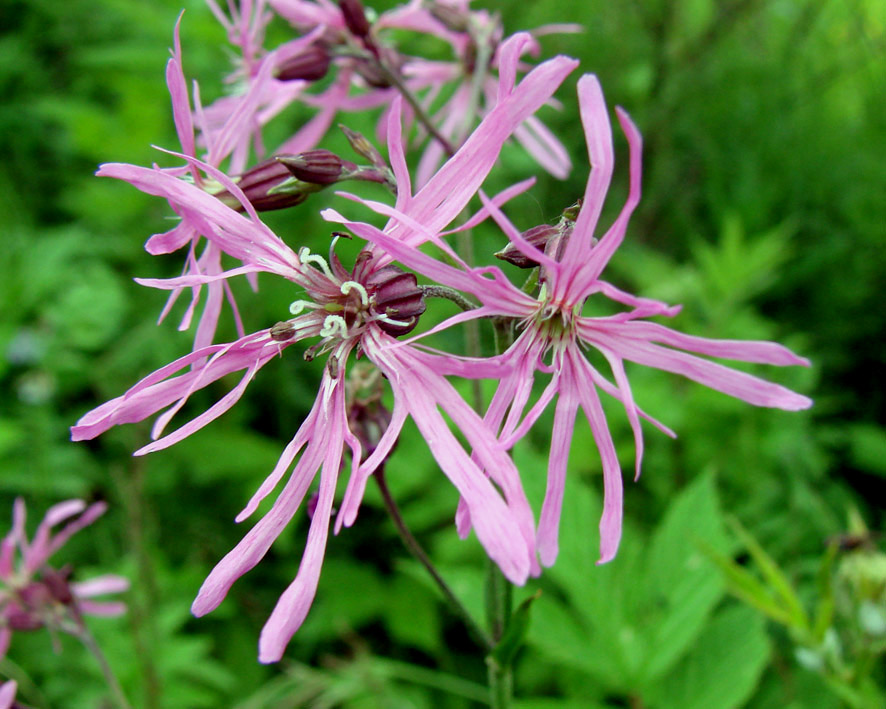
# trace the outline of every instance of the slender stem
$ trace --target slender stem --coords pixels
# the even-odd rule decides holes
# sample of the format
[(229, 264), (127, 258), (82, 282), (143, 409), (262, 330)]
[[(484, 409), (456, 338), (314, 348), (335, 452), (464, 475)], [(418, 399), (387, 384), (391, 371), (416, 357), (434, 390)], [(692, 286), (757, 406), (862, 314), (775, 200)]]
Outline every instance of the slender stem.
[(143, 685), (142, 700), (145, 709), (158, 709), (160, 702), (161, 684), (152, 647), (156, 647), (156, 609), (157, 601), (156, 574), (149, 551), (148, 526), (146, 501), (144, 492), (145, 466), (144, 458), (130, 458), (130, 464), (125, 470), (114, 468), (114, 477), (119, 487), (118, 494), (124, 505), (128, 522), (126, 526), (129, 546), (136, 558), (137, 592), (132, 593), (128, 614), (133, 630), (133, 641)]
[(476, 51), (473, 74), (471, 78), (471, 88), (468, 105), (464, 114), (464, 121), (459, 133), (459, 141), (463, 142), (469, 133), (475, 119), (479, 114), (479, 105), (488, 73), (488, 68), (492, 53), (491, 35), (498, 22), (496, 16), (496, 21), (487, 26), (478, 26), (473, 22), (470, 31)]
[(491, 652), (494, 646), (493, 642), (489, 635), (484, 631), (457, 597), (434, 566), (432, 561), (408, 528), (396, 503), (390, 493), (385, 477), (383, 468), (379, 467), (373, 475), (381, 493), (386, 508), (405, 545), (412, 554), (427, 570), (441, 591), (453, 610), (464, 622), (469, 632), (486, 653)]
[(455, 154), (456, 150), (449, 140), (440, 133), (427, 113), (416, 97), (405, 83), (397, 70), (389, 68), (381, 57), (370, 53), (362, 57), (373, 62), (375, 66), (389, 83), (394, 86), (407, 102), (413, 110), (417, 119), (434, 139), (438, 141), (445, 152), (450, 158)]
[(488, 692), (486, 686), (440, 671), (432, 670), (409, 663), (384, 658), (372, 657), (373, 665), (378, 666), (390, 677), (433, 689), (484, 704), (488, 703)]
[(446, 286), (434, 285), (420, 285), (418, 287), (422, 292), (425, 297), (433, 297), (444, 298), (456, 303), (462, 310), (468, 311), (479, 307), (459, 292)]
[(117, 705), (122, 709), (132, 709), (104, 654), (85, 624), (79, 618), (76, 620), (77, 630), (76, 635), (87, 649), (95, 658), (99, 665), (106, 682)]
[[(487, 623), (495, 643), (499, 642), (503, 636), (511, 619), (513, 587), (495, 563), (488, 559), (487, 563), (486, 604)], [(487, 657), (490, 704), (495, 709), (506, 709), (510, 707), (513, 693), (513, 668), (511, 663), (503, 664), (493, 654)], [(508, 348), (513, 340), (513, 329), (511, 320), (501, 319), (494, 319), (494, 325), (496, 354), (500, 354)]]
[(490, 703), (493, 709), (508, 709), (511, 705), (513, 690), (513, 671), (511, 666), (502, 666), (494, 660), (490, 658), (488, 661), (488, 672), (490, 692)]
[[(494, 640), (497, 644), (504, 634), (511, 616), (512, 596), (512, 587), (495, 563), (489, 560), (487, 566), (486, 604), (487, 622)], [(493, 709), (506, 709), (511, 706), (513, 687), (513, 671), (511, 663), (504, 665), (491, 654), (487, 659), (490, 702)]]

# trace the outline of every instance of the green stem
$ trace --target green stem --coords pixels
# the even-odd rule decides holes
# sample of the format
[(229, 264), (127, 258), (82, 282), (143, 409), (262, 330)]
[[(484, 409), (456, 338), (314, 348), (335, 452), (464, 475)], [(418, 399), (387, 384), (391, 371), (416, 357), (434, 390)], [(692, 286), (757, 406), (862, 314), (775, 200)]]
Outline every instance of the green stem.
[(77, 630), (76, 635), (87, 649), (95, 658), (99, 665), (106, 682), (117, 705), (122, 709), (132, 709), (104, 654), (85, 624), (79, 618), (76, 621)]
[(457, 291), (446, 286), (434, 285), (419, 285), (418, 287), (422, 292), (425, 297), (435, 297), (447, 299), (455, 303), (464, 311), (468, 311), (479, 307), (467, 298)]
[(407, 548), (429, 573), (454, 611), (464, 622), (469, 632), (478, 644), (489, 654), (495, 645), (489, 635), (484, 631), (457, 597), (435, 567), (432, 561), (411, 532), (406, 524), (398, 507), (391, 494), (386, 481), (383, 468), (379, 467), (373, 475), (382, 496), (384, 504), (402, 540)]
[[(487, 566), (486, 604), (487, 622), (494, 641), (498, 643), (504, 634), (511, 617), (512, 603), (512, 587), (495, 563), (489, 560)], [(511, 706), (513, 687), (513, 670), (511, 664), (503, 665), (491, 654), (487, 659), (490, 702), (493, 709), (506, 709)]]
[(491, 36), (495, 23), (484, 27), (472, 26), (469, 30), (477, 52), (474, 64), (474, 70), (471, 80), (471, 90), (468, 105), (464, 113), (464, 121), (459, 132), (459, 141), (463, 142), (472, 128), (474, 120), (478, 117), (480, 101), (482, 96), (485, 82), (488, 75), (488, 67), (492, 55)]
[(511, 707), (511, 703), (513, 688), (513, 672), (510, 666), (504, 667), (500, 665), (495, 661), (490, 659), (488, 662), (488, 672), (490, 692), (490, 704), (493, 709), (507, 709)]
[(413, 110), (417, 119), (433, 138), (439, 142), (447, 156), (451, 157), (455, 154), (456, 150), (449, 140), (441, 134), (416, 97), (405, 83), (397, 70), (389, 68), (381, 58), (370, 54), (364, 57), (372, 61), (388, 82), (396, 88)]

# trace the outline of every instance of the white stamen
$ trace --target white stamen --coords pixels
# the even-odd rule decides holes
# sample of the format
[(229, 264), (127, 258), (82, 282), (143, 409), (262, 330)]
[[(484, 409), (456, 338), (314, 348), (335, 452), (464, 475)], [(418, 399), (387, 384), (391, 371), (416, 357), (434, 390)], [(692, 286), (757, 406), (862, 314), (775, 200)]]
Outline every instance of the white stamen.
[(304, 311), (306, 308), (311, 309), (321, 309), (324, 307), (311, 301), (305, 300), (295, 300), (289, 307), (289, 312), (293, 315), (297, 315)]
[(356, 290), (360, 294), (361, 302), (364, 307), (368, 307), (369, 303), (369, 297), (366, 288), (361, 284), (355, 281), (346, 281), (340, 286), (340, 291), (343, 295), (347, 296), (352, 290)]
[(407, 327), (413, 325), (415, 321), (414, 317), (410, 318), (408, 321), (398, 320), (391, 317), (385, 314), (377, 314), (371, 321), (381, 321), (391, 325)]
[(345, 320), (342, 316), (336, 315), (328, 315), (324, 320), (323, 326), (319, 334), (322, 337), (334, 337), (339, 332), (341, 338), (348, 338), (347, 325)]
[(318, 266), (330, 280), (335, 280), (327, 262), (324, 258), (318, 255), (310, 253), (310, 249), (307, 247), (303, 247), (298, 251), (298, 256), (301, 262), (307, 264), (312, 263)]

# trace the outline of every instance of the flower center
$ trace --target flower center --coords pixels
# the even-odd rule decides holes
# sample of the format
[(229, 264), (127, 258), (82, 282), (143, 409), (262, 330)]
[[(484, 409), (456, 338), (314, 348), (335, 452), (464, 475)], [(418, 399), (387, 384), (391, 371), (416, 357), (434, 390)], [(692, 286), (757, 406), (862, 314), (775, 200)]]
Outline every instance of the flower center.
[[(331, 251), (329, 261), (304, 247), (297, 253), (302, 264), (309, 265), (313, 286), (309, 289), (311, 299), (294, 300), (289, 309), (292, 315), (299, 315), (307, 311), (314, 311), (317, 315), (314, 326), (320, 324), (319, 334), (321, 341), (309, 348), (305, 355), (309, 360), (347, 340), (357, 340), (369, 325), (374, 324), (392, 336), (400, 336), (412, 330), (425, 309), (423, 293), (417, 286), (415, 276), (391, 265), (372, 271), (369, 252), (361, 252), (352, 272), (347, 271)], [(271, 338), (280, 341), (291, 339), (297, 333), (293, 322), (280, 322), (271, 329)]]

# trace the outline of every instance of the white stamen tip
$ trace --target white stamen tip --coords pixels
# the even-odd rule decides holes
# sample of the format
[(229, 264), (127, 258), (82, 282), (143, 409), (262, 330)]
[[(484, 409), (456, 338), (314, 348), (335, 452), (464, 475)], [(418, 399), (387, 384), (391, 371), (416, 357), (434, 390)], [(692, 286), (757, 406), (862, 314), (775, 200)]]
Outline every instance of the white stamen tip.
[(356, 290), (360, 294), (361, 302), (364, 307), (368, 307), (369, 303), (369, 297), (366, 288), (361, 284), (355, 281), (345, 281), (340, 288), (341, 293), (346, 296), (353, 290)]
[(310, 253), (310, 249), (307, 247), (303, 247), (298, 251), (298, 256), (301, 262), (305, 264), (314, 264), (331, 280), (335, 280), (328, 264), (324, 258), (318, 255)]
[(324, 320), (323, 326), (319, 334), (322, 337), (334, 337), (338, 333), (340, 337), (345, 338), (348, 336), (346, 322), (342, 316), (336, 315), (328, 315)]

